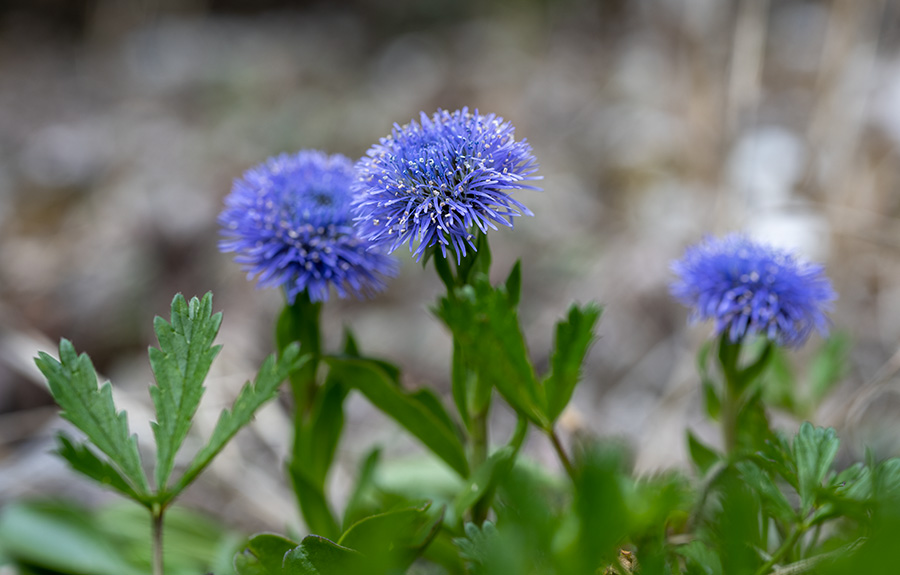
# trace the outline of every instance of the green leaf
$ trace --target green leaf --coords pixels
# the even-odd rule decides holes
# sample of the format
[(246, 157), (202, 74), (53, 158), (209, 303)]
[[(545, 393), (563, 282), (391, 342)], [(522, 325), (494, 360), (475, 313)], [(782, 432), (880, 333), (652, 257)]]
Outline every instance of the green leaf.
[(164, 491), (173, 467), (176, 454), (187, 435), (204, 390), (203, 384), (212, 363), (222, 346), (212, 346), (221, 324), (222, 313), (212, 314), (212, 294), (208, 292), (202, 299), (192, 298), (189, 305), (181, 294), (176, 295), (171, 305), (171, 324), (158, 316), (153, 321), (160, 348), (149, 348), (150, 363), (158, 384), (149, 388), (155, 408), (157, 421), (151, 423), (157, 446), (156, 486), (159, 491)]
[(309, 361), (310, 355), (305, 355), (298, 359), (299, 349), (295, 343), (285, 349), (277, 361), (274, 356), (269, 356), (263, 363), (254, 382), (245, 384), (230, 410), (224, 410), (221, 414), (211, 437), (208, 442), (197, 454), (184, 474), (167, 494), (170, 499), (181, 492), (211, 461), (224, 447), (231, 438), (244, 426), (250, 422), (255, 413), (262, 405), (276, 396), (280, 384), (287, 379), (292, 372), (300, 368)]
[[(263, 566), (259, 559), (247, 550), (236, 555), (233, 560), (233, 567), (236, 575), (272, 575), (272, 573)], [(281, 571), (277, 573), (280, 575)]]
[(339, 526), (329, 505), (326, 494), (326, 480), (342, 431), (344, 422), (343, 405), (348, 390), (336, 378), (329, 376), (324, 385), (318, 389), (311, 411), (302, 421), (296, 422), (295, 444), (288, 468), (304, 519), (311, 532), (327, 537), (335, 538), (340, 535)]
[(364, 518), (351, 526), (341, 537), (337, 544), (361, 552), (373, 573), (389, 569), (404, 572), (436, 535), (443, 517), (444, 508), (431, 509), (430, 502), (421, 506), (399, 509)]
[(678, 546), (674, 551), (687, 559), (689, 568), (693, 569), (687, 572), (707, 575), (725, 575), (723, 571), (721, 560), (716, 552), (713, 550), (701, 540), (695, 540), (686, 545)]
[(689, 452), (692, 460), (700, 471), (704, 474), (714, 465), (718, 462), (722, 460), (722, 455), (717, 452), (712, 448), (703, 443), (688, 429), (687, 434)]
[(341, 533), (333, 512), (328, 504), (323, 485), (315, 482), (299, 463), (292, 461), (288, 468), (293, 487), (299, 501), (303, 518), (308, 529), (312, 532), (327, 537), (336, 537)]
[(456, 533), (452, 533), (446, 529), (441, 528), (428, 546), (423, 551), (421, 557), (424, 561), (439, 565), (444, 568), (442, 572), (448, 575), (465, 575), (470, 572), (466, 570), (465, 561), (461, 556), (458, 548), (454, 541)]
[(61, 432), (57, 437), (60, 445), (57, 453), (67, 461), (77, 471), (101, 484), (112, 488), (134, 500), (146, 504), (149, 500), (145, 494), (138, 493), (134, 489), (117, 469), (105, 461), (99, 458), (87, 444), (73, 441)]
[(592, 446), (577, 460), (576, 469), (574, 510), (579, 521), (577, 569), (576, 573), (592, 573), (601, 565), (611, 563), (617, 559), (617, 546), (626, 535), (631, 517), (622, 491), (623, 467), (623, 454), (618, 450)]
[(810, 385), (810, 408), (817, 406), (829, 392), (846, 374), (848, 362), (848, 354), (850, 346), (850, 337), (845, 333), (838, 333), (825, 341), (824, 345), (819, 349), (813, 358), (809, 368), (808, 374)]
[(266, 533), (253, 536), (248, 542), (247, 549), (257, 560), (264, 573), (271, 575), (281, 575), (286, 554), (298, 546), (298, 544), (288, 539), (281, 536)]
[(457, 286), (462, 286), (471, 284), (476, 276), (480, 274), (485, 276), (489, 275), (492, 258), (490, 247), (486, 233), (479, 230), (475, 233), (475, 250), (467, 250), (466, 256), (462, 257), (456, 267), (457, 271), (456, 276)]
[(777, 474), (789, 484), (797, 492), (799, 488), (796, 469), (789, 440), (781, 433), (771, 435), (764, 442), (761, 448), (750, 457), (752, 461), (771, 474)]
[(434, 250), (430, 248), (426, 252), (425, 257), (423, 260), (423, 267), (427, 262), (429, 257), (434, 255), (434, 262), (436, 271), (439, 277), (449, 292), (453, 290), (455, 285), (455, 281), (452, 270), (451, 270), (449, 258), (439, 255), (435, 255)]
[(285, 554), (283, 575), (346, 575), (354, 573), (377, 573), (369, 569), (370, 565), (358, 552), (339, 545), (325, 538), (314, 535), (309, 535), (302, 540), (301, 544)]
[(324, 485), (329, 470), (342, 432), (344, 420), (343, 403), (347, 394), (347, 388), (330, 376), (325, 384), (318, 391), (310, 418), (305, 424), (301, 435), (302, 441), (299, 450), (295, 449), (296, 463), (302, 467), (312, 480), (318, 484)]
[(740, 370), (739, 375), (743, 387), (747, 387), (753, 384), (761, 374), (765, 372), (769, 365), (773, 354), (774, 345), (767, 339), (762, 350), (757, 357), (751, 364)]
[(370, 498), (374, 488), (374, 475), (380, 459), (380, 449), (376, 448), (369, 452), (363, 461), (352, 493), (346, 506), (341, 529), (346, 530), (350, 525), (371, 514), (367, 512), (372, 506)]
[(704, 406), (707, 413), (712, 420), (718, 420), (721, 409), (721, 401), (715, 388), (711, 381), (705, 378), (702, 382), (702, 388), (704, 396)]
[(758, 451), (773, 434), (769, 426), (767, 414), (759, 398), (760, 389), (756, 387), (756, 393), (749, 397), (741, 407), (737, 419), (737, 446), (749, 452)]
[(781, 348), (776, 348), (772, 351), (772, 355), (763, 384), (763, 400), (768, 405), (781, 408), (791, 413), (798, 414), (797, 387), (798, 389), (796, 378), (786, 353)]
[(61, 416), (68, 420), (84, 433), (95, 446), (109, 457), (114, 465), (118, 467), (137, 493), (146, 494), (150, 489), (141, 465), (136, 436), (129, 433), (126, 412), (117, 412), (112, 398), (111, 387), (108, 382), (99, 388), (95, 370), (87, 354), (77, 355), (71, 342), (63, 338), (59, 347), (60, 361), (41, 351), (35, 361), (38, 367), (47, 379), (52, 395), (62, 409)]
[(495, 525), (490, 521), (485, 521), (481, 527), (471, 522), (465, 524), (464, 529), (465, 537), (455, 538), (454, 542), (458, 546), (460, 554), (463, 558), (477, 565), (483, 565), (488, 561), (491, 548), (497, 545), (500, 540), (499, 534)]
[(839, 446), (839, 441), (833, 428), (814, 427), (810, 422), (804, 422), (793, 441), (792, 450), (797, 469), (798, 485), (798, 490), (801, 500), (801, 509), (804, 516), (810, 511), (823, 481), (831, 466)]
[(700, 348), (697, 358), (698, 371), (704, 396), (704, 406), (707, 413), (711, 419), (717, 420), (721, 409), (721, 402), (716, 390), (716, 386), (709, 373), (708, 364), (709, 354), (713, 345), (713, 341), (706, 341)]
[(436, 393), (430, 389), (426, 388), (421, 388), (409, 394), (410, 398), (418, 403), (427, 410), (446, 428), (456, 432), (458, 428), (456, 423), (452, 420), (443, 403)]
[(468, 474), (468, 466), (463, 445), (453, 428), (448, 428), (443, 418), (435, 417), (430, 407), (405, 392), (396, 385), (380, 365), (370, 360), (352, 358), (326, 357), (332, 376), (340, 379), (346, 386), (359, 390), (375, 406), (398, 422), (459, 474), (465, 478)]
[(554, 423), (570, 400), (575, 387), (580, 378), (582, 365), (589, 349), (596, 338), (594, 330), (602, 311), (596, 304), (590, 303), (581, 308), (576, 305), (571, 306), (566, 320), (558, 323), (556, 327), (555, 349), (552, 359), (552, 371), (545, 383), (547, 402), (546, 417)]
[(735, 465), (745, 482), (759, 494), (769, 513), (784, 524), (790, 524), (797, 520), (796, 514), (785, 495), (776, 485), (772, 478), (762, 469), (752, 462), (743, 460)]
[(521, 260), (517, 260), (509, 274), (505, 283), (505, 288), (512, 306), (517, 307), (520, 301), (522, 281), (521, 264)]
[(0, 515), (0, 546), (6, 554), (17, 560), (55, 572), (100, 575), (143, 575), (143, 571), (137, 568), (123, 557), (122, 552), (96, 524), (88, 510), (65, 504), (12, 502), (7, 504)]
[(504, 286), (492, 287), (485, 275), (475, 277), (474, 285), (468, 285), (456, 290), (453, 297), (442, 297), (433, 312), (448, 326), (459, 345), (465, 362), (478, 376), (479, 384), (495, 387), (513, 408), (533, 421), (543, 428), (548, 428), (550, 424), (543, 412), (544, 400), (542, 390), (538, 388), (537, 382), (520, 327), (517, 312)]
[(861, 463), (856, 463), (831, 478), (826, 488), (819, 498), (819, 505), (807, 522), (810, 526), (840, 516), (866, 521), (871, 510), (871, 499), (873, 495), (873, 474), (871, 468)]

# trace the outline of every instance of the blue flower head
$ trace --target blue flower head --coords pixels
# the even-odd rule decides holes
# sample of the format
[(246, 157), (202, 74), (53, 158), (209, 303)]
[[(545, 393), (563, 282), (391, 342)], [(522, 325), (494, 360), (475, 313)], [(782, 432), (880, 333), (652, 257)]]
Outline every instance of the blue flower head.
[(742, 235), (732, 234), (720, 239), (708, 238), (698, 245), (688, 248), (683, 258), (673, 263), (672, 268), (679, 278), (669, 287), (673, 296), (693, 311), (692, 320), (714, 319), (716, 335), (727, 333), (730, 340), (735, 343), (747, 335), (761, 335), (778, 344), (795, 347), (803, 344), (814, 328), (823, 336), (828, 332), (829, 321), (826, 316), (837, 296), (822, 266), (801, 261), (789, 252), (756, 242)]
[(293, 303), (299, 293), (306, 291), (313, 302), (327, 300), (332, 286), (342, 299), (351, 294), (360, 298), (385, 289), (384, 276), (395, 275), (397, 262), (373, 247), (370, 241), (360, 238), (353, 224), (351, 212), (353, 169), (352, 161), (341, 155), (329, 156), (322, 152), (307, 150), (292, 155), (282, 154), (246, 171), (241, 178), (235, 180), (231, 193), (225, 199), (226, 206), (218, 218), (224, 238), (219, 244), (221, 252), (235, 252), (235, 261), (243, 265), (250, 278), (256, 276), (259, 287), (283, 287), (289, 303)]
[(511, 197), (510, 192), (520, 189), (537, 189), (527, 183), (539, 178), (533, 175), (538, 167), (528, 143), (514, 140), (514, 126), (493, 114), (484, 115), (464, 109), (453, 112), (440, 110), (430, 117), (422, 113), (419, 124), (412, 120), (404, 126), (394, 125), (391, 135), (380, 139), (357, 164), (357, 180), (354, 187), (359, 193), (353, 204), (362, 237), (377, 244), (388, 245), (388, 254), (407, 242), (418, 259), (428, 247), (438, 245), (445, 257), (449, 246), (459, 259), (466, 254), (467, 245), (474, 250), (473, 235), (476, 225), (483, 233), (499, 224), (512, 227), (514, 216), (533, 215), (525, 206)]

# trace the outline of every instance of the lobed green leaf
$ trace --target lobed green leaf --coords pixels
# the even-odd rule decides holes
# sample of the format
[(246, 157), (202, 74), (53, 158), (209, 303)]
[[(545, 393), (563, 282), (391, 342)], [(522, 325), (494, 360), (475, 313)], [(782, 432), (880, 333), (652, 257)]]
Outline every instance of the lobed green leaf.
[(687, 434), (689, 453), (692, 460), (699, 470), (704, 474), (714, 465), (718, 462), (722, 460), (723, 456), (712, 448), (703, 443), (688, 429)]
[(158, 316), (153, 321), (160, 348), (150, 348), (149, 355), (151, 365), (157, 384), (149, 388), (156, 412), (156, 422), (151, 423), (157, 446), (157, 461), (155, 477), (158, 490), (164, 491), (174, 465), (175, 456), (187, 435), (204, 391), (203, 383), (215, 358), (222, 346), (212, 346), (222, 321), (222, 313), (212, 314), (212, 294), (208, 292), (200, 301), (195, 296), (188, 304), (180, 293), (175, 296), (171, 305), (171, 324)]
[(404, 572), (435, 536), (441, 524), (444, 511), (443, 507), (432, 509), (430, 502), (420, 506), (398, 509), (364, 518), (351, 526), (341, 537), (337, 544), (357, 551), (365, 557), (369, 569), (375, 573), (386, 571)]
[(283, 575), (347, 575), (353, 573), (376, 573), (360, 553), (337, 544), (323, 537), (309, 534), (300, 544), (285, 555)]
[(801, 510), (804, 515), (810, 511), (816, 498), (817, 493), (830, 469), (839, 446), (839, 441), (833, 428), (814, 427), (810, 422), (804, 422), (794, 439), (792, 447), (792, 453), (796, 464), (798, 485), (798, 491), (801, 501)]
[(575, 387), (581, 376), (581, 368), (589, 348), (596, 338), (594, 330), (603, 310), (595, 304), (590, 303), (582, 307), (575, 305), (570, 307), (567, 319), (558, 323), (556, 327), (555, 350), (551, 359), (552, 371), (544, 383), (547, 400), (546, 416), (551, 422), (555, 422), (570, 400)]
[(299, 348), (295, 343), (285, 349), (277, 361), (274, 355), (268, 357), (263, 363), (253, 383), (245, 384), (230, 410), (224, 410), (221, 414), (211, 437), (208, 442), (196, 455), (184, 474), (166, 496), (170, 499), (182, 491), (211, 461), (224, 447), (231, 438), (244, 426), (250, 422), (255, 413), (262, 405), (276, 396), (280, 384), (288, 378), (292, 372), (302, 367), (310, 359), (309, 355), (299, 357)]
[(36, 364), (48, 381), (51, 393), (62, 410), (61, 415), (82, 431), (97, 448), (108, 456), (137, 494), (145, 495), (150, 489), (141, 464), (136, 435), (130, 434), (126, 412), (117, 412), (112, 396), (111, 387), (108, 382), (99, 388), (95, 369), (86, 354), (77, 355), (71, 342), (63, 338), (59, 347), (60, 361), (43, 352), (39, 353)]
[(146, 494), (137, 492), (119, 470), (106, 461), (97, 456), (87, 443), (75, 442), (61, 432), (57, 437), (59, 444), (57, 454), (64, 458), (71, 465), (73, 469), (105, 486), (111, 487), (131, 499), (146, 504), (149, 500)]
[(492, 287), (485, 275), (478, 275), (473, 284), (457, 289), (452, 297), (441, 298), (434, 312), (449, 328), (458, 344), (465, 364), (476, 373), (480, 384), (496, 388), (516, 411), (526, 416), (543, 428), (548, 428), (549, 422), (544, 414), (544, 403), (543, 390), (539, 388), (520, 327), (516, 308), (504, 286)]

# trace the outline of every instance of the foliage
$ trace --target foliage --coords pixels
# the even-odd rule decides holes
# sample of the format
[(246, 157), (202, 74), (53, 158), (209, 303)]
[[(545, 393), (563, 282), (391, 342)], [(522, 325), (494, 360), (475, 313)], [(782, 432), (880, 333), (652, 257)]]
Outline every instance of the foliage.
[[(768, 414), (773, 407), (805, 420), (845, 373), (848, 342), (840, 333), (825, 343), (807, 370), (794, 370), (784, 348), (803, 343), (814, 328), (824, 331), (833, 291), (822, 269), (737, 235), (693, 249), (673, 268), (681, 276), (672, 291), (701, 318), (714, 318), (717, 339), (702, 346), (698, 355), (699, 381), (707, 415), (722, 425), (722, 448), (705, 444), (688, 430), (686, 440), (694, 472), (636, 477), (624, 447), (588, 436), (561, 438), (557, 426), (583, 379), (603, 309), (593, 303), (571, 305), (555, 326), (553, 346), (535, 361), (520, 323), (523, 277), (517, 262), (501, 283), (491, 283), (491, 253), (485, 229), (528, 211), (503, 190), (524, 190), (537, 166), (526, 143), (514, 141), (510, 124), (463, 109), (397, 128), (361, 162), (363, 199), (352, 200), (368, 230), (359, 237), (387, 242), (391, 250), (408, 241), (425, 266), (431, 261), (446, 290), (431, 310), (452, 337), (451, 402), (429, 389), (408, 389), (399, 366), (365, 354), (349, 328), (339, 350), (324, 349), (320, 318), (330, 288), (324, 271), (315, 286), (297, 281), (299, 270), (283, 240), (299, 237), (310, 198), (294, 206), (290, 187), (278, 190), (279, 210), (302, 218), (277, 232), (277, 258), (262, 258), (270, 274), (292, 264), (285, 308), (275, 324), (276, 349), (219, 419), (212, 435), (178, 475), (175, 465), (204, 392), (203, 383), (220, 347), (213, 345), (222, 317), (212, 313), (212, 294), (189, 301), (176, 295), (169, 320), (154, 320), (159, 347), (150, 349), (156, 464), (152, 486), (125, 413), (116, 408), (109, 382), (100, 387), (91, 361), (63, 339), (57, 360), (44, 352), (36, 359), (63, 414), (85, 437), (60, 434), (58, 454), (75, 470), (147, 508), (152, 520), (133, 530), (133, 515), (100, 515), (65, 504), (32, 503), (9, 506), (0, 517), (0, 551), (27, 573), (183, 573), (209, 569), (220, 575), (298, 575), (435, 573), (485, 575), (645, 574), (650, 575), (781, 575), (804, 573), (893, 573), (900, 555), (892, 541), (900, 528), (900, 459), (844, 464), (836, 431), (804, 421), (792, 435), (772, 428)], [(308, 533), (300, 537), (258, 533), (235, 547), (234, 535), (189, 516), (163, 513), (286, 380), (290, 385), (294, 429), (286, 468)], [(345, 504), (331, 500), (329, 477), (345, 428), (344, 403), (355, 392), (397, 423), (426, 451), (423, 460), (383, 461), (378, 448), (366, 454)], [(530, 430), (551, 444), (564, 475), (522, 454)], [(490, 438), (492, 408), (502, 400), (517, 416), (516, 431), (502, 441)], [(268, 186), (283, 176), (275, 161), (272, 174), (252, 173), (253, 185)], [(307, 191), (316, 189), (302, 174), (290, 176)], [(196, 547), (195, 557), (182, 556), (185, 541)]]

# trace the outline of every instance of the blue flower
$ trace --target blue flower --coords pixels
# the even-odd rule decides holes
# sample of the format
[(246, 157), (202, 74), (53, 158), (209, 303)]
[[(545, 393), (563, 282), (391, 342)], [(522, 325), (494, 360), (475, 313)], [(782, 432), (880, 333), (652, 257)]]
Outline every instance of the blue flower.
[(494, 114), (482, 115), (476, 110), (474, 114), (464, 108), (453, 112), (440, 110), (429, 118), (422, 112), (419, 123), (412, 121), (402, 127), (395, 124), (391, 134), (372, 147), (356, 166), (358, 176), (354, 188), (360, 193), (353, 203), (362, 237), (375, 243), (388, 245), (388, 254), (407, 242), (418, 259), (428, 247), (438, 245), (445, 258), (448, 246), (460, 258), (466, 254), (467, 245), (474, 250), (473, 234), (477, 226), (483, 233), (499, 224), (512, 227), (514, 216), (533, 215), (526, 207), (509, 195), (511, 191), (522, 189), (538, 189), (526, 183), (539, 178), (533, 175), (538, 167), (528, 143), (514, 140), (514, 126)]
[(789, 252), (755, 242), (742, 235), (732, 234), (720, 239), (706, 238), (701, 244), (688, 248), (683, 258), (673, 263), (672, 268), (679, 278), (670, 287), (671, 294), (686, 306), (693, 308), (692, 320), (714, 319), (716, 335), (727, 333), (730, 340), (736, 342), (748, 335), (758, 334), (780, 345), (801, 346), (815, 328), (823, 337), (828, 331), (829, 322), (826, 316), (837, 296), (822, 266), (801, 261)]
[(226, 207), (218, 218), (225, 239), (218, 244), (222, 252), (235, 252), (235, 261), (241, 264), (251, 278), (256, 276), (259, 287), (283, 287), (289, 303), (293, 303), (298, 294), (306, 291), (313, 302), (327, 300), (332, 286), (342, 299), (351, 294), (360, 298), (385, 289), (384, 276), (396, 275), (397, 262), (357, 235), (350, 210), (352, 198), (353, 162), (342, 155), (329, 156), (322, 152), (309, 150), (290, 155), (282, 154), (246, 171), (241, 178), (235, 180), (231, 193), (225, 199)]

